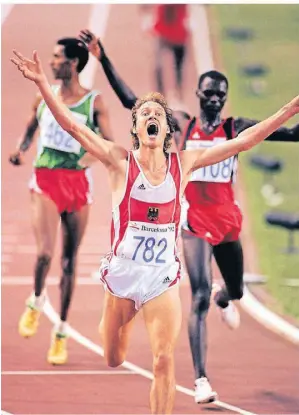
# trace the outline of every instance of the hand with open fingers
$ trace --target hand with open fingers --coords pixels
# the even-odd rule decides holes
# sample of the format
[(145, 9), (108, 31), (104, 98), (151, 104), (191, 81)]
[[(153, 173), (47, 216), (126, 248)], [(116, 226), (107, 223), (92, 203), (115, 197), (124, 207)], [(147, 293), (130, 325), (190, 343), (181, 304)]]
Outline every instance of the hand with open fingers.
[(81, 30), (78, 37), (81, 40), (86, 44), (90, 53), (98, 59), (102, 58), (101, 57), (102, 52), (97, 39), (94, 33), (93, 33), (87, 29), (83, 29), (85, 30)]
[(33, 52), (33, 61), (23, 56), (19, 51), (13, 50), (15, 57), (10, 60), (17, 66), (18, 70), (22, 73), (24, 77), (38, 84), (46, 79), (41, 63), (36, 51)]

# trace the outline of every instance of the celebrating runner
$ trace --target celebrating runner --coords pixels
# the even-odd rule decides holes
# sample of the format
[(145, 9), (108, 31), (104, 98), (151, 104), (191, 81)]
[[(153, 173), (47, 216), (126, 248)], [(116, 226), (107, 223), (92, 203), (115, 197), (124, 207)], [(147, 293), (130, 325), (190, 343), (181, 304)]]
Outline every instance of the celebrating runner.
[(14, 50), (15, 57), (11, 59), (25, 78), (35, 82), (48, 107), (59, 125), (88, 151), (102, 162), (107, 169), (111, 181), (113, 210), (112, 233), (112, 248), (102, 265), (102, 279), (106, 287), (104, 309), (101, 324), (105, 355), (108, 365), (115, 367), (121, 364), (126, 356), (130, 332), (135, 315), (142, 306), (153, 355), (153, 366), (154, 378), (151, 389), (150, 402), (152, 414), (171, 414), (173, 405), (175, 389), (174, 360), (174, 351), (181, 325), (181, 308), (178, 286), (180, 275), (180, 264), (176, 252), (176, 242), (180, 219), (181, 199), (191, 175), (200, 168), (221, 162), (243, 151), (248, 150), (262, 141), (285, 122), (299, 112), (299, 95), (282, 107), (272, 116), (239, 134), (235, 139), (226, 141), (216, 146), (172, 153), (167, 152), (173, 131), (173, 121), (171, 112), (161, 94), (152, 93), (137, 101), (132, 111), (132, 127), (133, 151), (128, 151), (118, 144), (107, 141), (74, 118), (71, 111), (54, 95), (35, 50), (32, 61)]

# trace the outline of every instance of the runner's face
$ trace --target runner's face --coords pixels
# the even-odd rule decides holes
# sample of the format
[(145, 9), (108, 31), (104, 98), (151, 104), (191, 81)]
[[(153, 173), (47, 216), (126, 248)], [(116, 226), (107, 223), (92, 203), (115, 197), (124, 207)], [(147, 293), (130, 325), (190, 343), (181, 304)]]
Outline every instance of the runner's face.
[(167, 124), (166, 114), (164, 108), (160, 104), (155, 102), (150, 101), (145, 103), (137, 110), (136, 119), (136, 132), (140, 141), (140, 143), (144, 146), (151, 148), (163, 147), (167, 132), (169, 132), (169, 128)]
[(53, 73), (54, 78), (57, 79), (66, 80), (71, 79), (72, 75), (72, 68), (71, 61), (65, 57), (64, 52), (64, 46), (62, 45), (55, 45), (52, 57), (50, 61), (50, 65)]
[(208, 77), (206, 77), (203, 81), (200, 87), (196, 93), (200, 101), (200, 106), (203, 111), (208, 114), (215, 115), (221, 111), (226, 101), (227, 97), (227, 86), (225, 81), (221, 81)]

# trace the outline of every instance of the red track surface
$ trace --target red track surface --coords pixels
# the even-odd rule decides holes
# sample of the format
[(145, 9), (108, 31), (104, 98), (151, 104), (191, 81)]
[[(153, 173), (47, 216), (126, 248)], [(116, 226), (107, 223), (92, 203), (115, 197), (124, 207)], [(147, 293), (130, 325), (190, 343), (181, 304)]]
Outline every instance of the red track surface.
[[(27, 182), (30, 176), (33, 151), (28, 155), (26, 167), (14, 168), (7, 163), (9, 153), (14, 148), (16, 139), (23, 131), (24, 123), (34, 96), (34, 86), (21, 78), (9, 62), (12, 48), (17, 48), (27, 55), (37, 48), (45, 65), (51, 53), (53, 44), (59, 37), (76, 35), (81, 27), (86, 27), (91, 6), (79, 5), (19, 5), (14, 8), (2, 27), (2, 179), (2, 277), (31, 276), (35, 249), (30, 225), (29, 194), (27, 188)], [(299, 353), (295, 347), (260, 326), (247, 315), (242, 312), (242, 326), (238, 332), (229, 332), (222, 325), (213, 307), (209, 316), (209, 371), (213, 387), (218, 391), (222, 401), (259, 414), (298, 413)], [(78, 374), (64, 376), (60, 374), (50, 376), (29, 374), (11, 375), (3, 373), (2, 378), (2, 409), (15, 414), (140, 414), (149, 413), (148, 404), (150, 381), (137, 374), (130, 375)], [(2, 371), (61, 371), (47, 365), (45, 358), (49, 344), (51, 326), (47, 318), (43, 316), (40, 330), (34, 339), (22, 340), (17, 333), (18, 320), (31, 287), (22, 285), (14, 286), (3, 284), (2, 289)], [(151, 90), (151, 42), (140, 34), (136, 5), (112, 6), (105, 38), (106, 48), (118, 68), (138, 95)], [(109, 242), (110, 198), (106, 174), (100, 165), (94, 168), (95, 200), (90, 221), (79, 259), (79, 276), (88, 276), (97, 268), (99, 256), (107, 250)], [(82, 334), (98, 344), (97, 328), (100, 316), (103, 295), (101, 287), (79, 285), (76, 291), (71, 312), (70, 323)], [(193, 388), (193, 373), (187, 335), (187, 319), (190, 302), (190, 294), (187, 280), (181, 290), (184, 312), (184, 323), (176, 354), (177, 383), (188, 388)], [(99, 70), (96, 79), (96, 87), (102, 91), (110, 111), (115, 138), (129, 147), (130, 113), (122, 108)], [(64, 370), (108, 370), (101, 357), (70, 339), (69, 344), (70, 359)], [(147, 337), (140, 315), (133, 333), (128, 360), (145, 369), (151, 370), (151, 357)], [(234, 413), (212, 405), (201, 407), (195, 405), (192, 398), (178, 391), (176, 398), (175, 413)], [(186, 72), (186, 95), (189, 106), (196, 111), (193, 93), (196, 76), (190, 47)], [(56, 308), (59, 288), (50, 286), (49, 293), (52, 303)], [(59, 276), (58, 255), (49, 274)]]

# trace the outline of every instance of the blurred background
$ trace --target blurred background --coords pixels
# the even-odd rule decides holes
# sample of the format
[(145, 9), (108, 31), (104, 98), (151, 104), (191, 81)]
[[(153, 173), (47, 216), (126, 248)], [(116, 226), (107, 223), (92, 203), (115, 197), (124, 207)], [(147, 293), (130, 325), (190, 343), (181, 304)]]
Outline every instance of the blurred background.
[[(34, 48), (38, 51), (50, 80), (53, 80), (48, 62), (57, 39), (68, 36), (76, 37), (81, 29), (88, 28), (101, 37), (106, 51), (118, 71), (138, 97), (162, 86), (170, 106), (183, 109), (194, 115), (200, 114), (195, 92), (199, 75), (206, 70), (217, 69), (225, 74), (229, 81), (229, 94), (223, 115), (240, 116), (260, 120), (271, 114), (298, 93), (299, 79), (299, 49), (298, 44), (299, 6), (294, 4), (284, 5), (275, 4), (183, 5), (182, 10), (186, 32), (180, 35), (182, 80), (177, 81), (173, 56), (168, 47), (159, 45), (159, 34), (153, 30), (158, 5), (57, 5), (6, 5), (2, 6), (2, 49), (1, 53), (2, 119), (1, 127), (2, 197), (2, 279), (31, 277), (35, 248), (30, 222), (28, 182), (30, 177), (36, 145), (27, 153), (25, 167), (15, 168), (8, 164), (8, 156), (15, 148), (17, 140), (22, 134), (36, 91), (35, 86), (22, 78), (9, 61), (13, 47), (30, 56)], [(299, 143), (275, 143), (267, 142), (240, 156), (237, 191), (245, 216), (243, 235), (249, 285), (254, 294), (268, 307), (298, 327), (299, 319)], [(88, 277), (97, 269), (99, 258), (109, 247), (110, 196), (106, 172), (100, 165), (94, 165), (95, 201), (83, 246), (79, 269), (79, 276)], [(109, 111), (114, 138), (129, 148), (131, 144), (129, 133), (131, 118), (130, 112), (123, 108), (108, 83), (98, 62), (91, 57), (88, 66), (83, 72), (81, 82), (87, 87), (101, 90)], [(16, 296), (16, 289), (2, 287), (2, 311), (9, 314), (10, 301), (20, 302), (19, 310), (23, 308), (24, 292)], [(2, 349), (8, 353), (9, 336), (3, 330), (13, 330), (12, 324), (6, 327), (2, 320)], [(50, 273), (54, 276), (59, 274), (59, 252)], [(264, 413), (277, 413), (283, 406), (276, 407), (274, 403)], [(290, 120), (289, 127), (299, 122), (298, 116)], [(272, 213), (280, 213), (278, 220), (271, 220)], [(295, 413), (294, 402), (289, 407), (290, 413)], [(165, 75), (161, 86), (161, 70)], [(15, 357), (21, 352), (15, 347)], [(10, 395), (7, 388), (6, 398)]]

